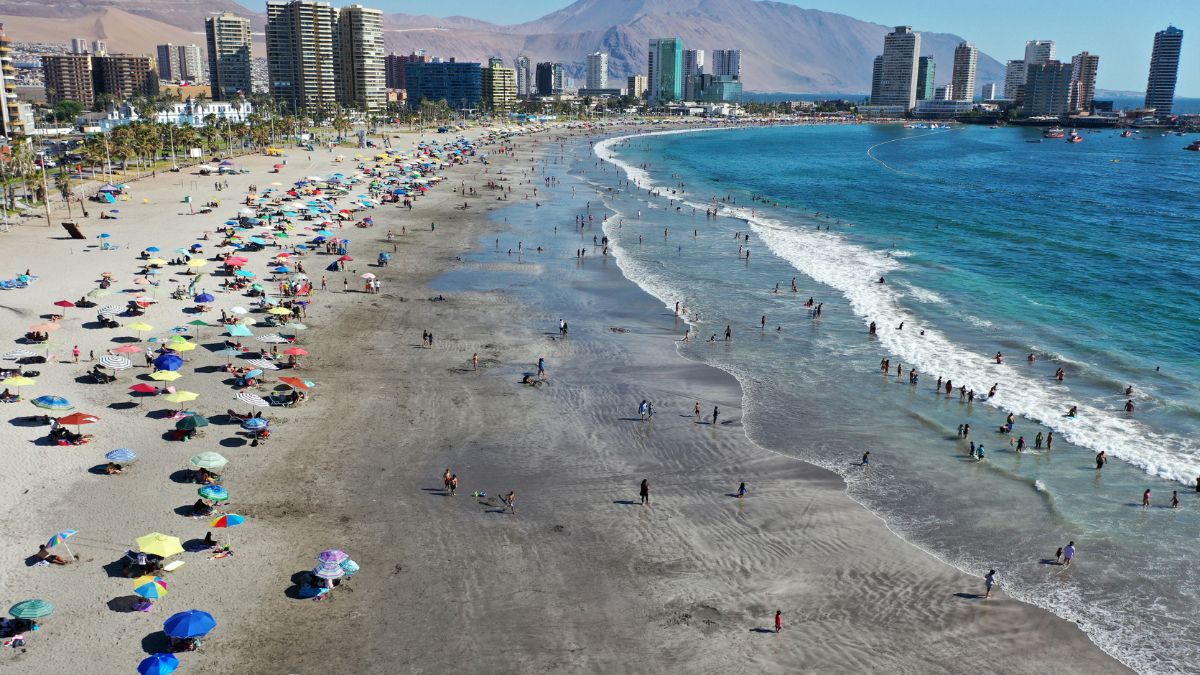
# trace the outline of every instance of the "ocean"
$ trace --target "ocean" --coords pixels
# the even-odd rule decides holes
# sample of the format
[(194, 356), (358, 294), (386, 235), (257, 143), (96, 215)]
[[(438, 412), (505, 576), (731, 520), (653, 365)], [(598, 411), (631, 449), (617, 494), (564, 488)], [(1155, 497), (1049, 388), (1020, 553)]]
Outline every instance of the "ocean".
[[(1200, 571), (1188, 563), (1200, 517), (1200, 443), (1200, 342), (1192, 325), (1200, 311), (1200, 154), (1182, 150), (1194, 138), (1145, 132), (1125, 139), (1110, 131), (1084, 134), (1084, 143), (1041, 140), (1040, 130), (1011, 128), (904, 129), (896, 124), (741, 129), (617, 138), (598, 144), (595, 152), (624, 171), (598, 169), (593, 156), (562, 169), (604, 204), (603, 228), (623, 274), (669, 308), (683, 304), (695, 335), (678, 352), (734, 374), (743, 385), (746, 433), (760, 446), (832, 469), (846, 478), (850, 495), (883, 518), (895, 533), (974, 575), (995, 568), (1006, 592), (1077, 622), (1098, 645), (1142, 672), (1188, 671), (1200, 653)], [(1072, 540), (1080, 551), (1072, 568), (1049, 564), (1057, 548)], [(1053, 449), (1033, 449), (1035, 436), (1054, 432)], [(968, 441), (986, 446), (985, 462), (969, 457)], [(1016, 415), (1012, 434), (998, 432), (1008, 413)], [(976, 391), (974, 403), (959, 400), (960, 385)], [(1012, 442), (1022, 436), (1032, 448), (1018, 454)], [(1102, 472), (1094, 468), (1099, 450), (1110, 458)], [(939, 377), (953, 382), (953, 395), (935, 386)], [(1146, 489), (1152, 490), (1153, 508), (1140, 507)], [(810, 297), (823, 308), (818, 318), (805, 303)], [(971, 426), (969, 441), (956, 437), (963, 423)], [(715, 221), (704, 214), (714, 204), (722, 209)], [(1128, 386), (1136, 410), (1124, 412)], [(890, 359), (890, 374), (879, 373), (882, 359)], [(1174, 490), (1182, 507), (1168, 508)], [(870, 469), (858, 464), (869, 449)]]

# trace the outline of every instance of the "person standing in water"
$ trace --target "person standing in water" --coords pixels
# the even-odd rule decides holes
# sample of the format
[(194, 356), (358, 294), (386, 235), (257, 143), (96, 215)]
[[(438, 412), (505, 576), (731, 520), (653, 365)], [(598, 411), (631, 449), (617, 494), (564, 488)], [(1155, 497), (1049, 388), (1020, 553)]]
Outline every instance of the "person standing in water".
[(731, 326), (727, 325), (724, 335), (724, 340), (727, 342), (731, 340), (732, 333), (731, 330)]
[(1142, 501), (1142, 507), (1147, 508), (1151, 507), (1151, 489), (1146, 489), (1143, 494)]
[(741, 499), (746, 495), (747, 491), (745, 482), (741, 482), (736, 492), (736, 498)]
[(1102, 470), (1107, 462), (1107, 457), (1105, 451), (1101, 451), (1095, 456), (1096, 466), (1096, 470), (1098, 471)]
[(1172, 494), (1171, 504), (1171, 508), (1175, 509), (1179, 508), (1179, 500), (1177, 490), (1174, 490)]
[(643, 479), (640, 484), (639, 491), (641, 505), (647, 505), (649, 502), (649, 492), (648, 481), (647, 479)]
[(991, 599), (993, 589), (997, 582), (995, 578), (996, 571), (992, 569), (984, 576), (986, 590), (984, 598), (987, 599)]
[(717, 406), (715, 406), (712, 415), (712, 424), (714, 427), (717, 426), (718, 422), (719, 410)]
[(862, 457), (860, 466), (867, 467), (869, 466), (869, 457), (870, 453), (869, 451), (865, 451)]
[(1067, 546), (1063, 550), (1063, 566), (1067, 567), (1071, 566), (1075, 553), (1075, 546), (1073, 541), (1070, 541)]

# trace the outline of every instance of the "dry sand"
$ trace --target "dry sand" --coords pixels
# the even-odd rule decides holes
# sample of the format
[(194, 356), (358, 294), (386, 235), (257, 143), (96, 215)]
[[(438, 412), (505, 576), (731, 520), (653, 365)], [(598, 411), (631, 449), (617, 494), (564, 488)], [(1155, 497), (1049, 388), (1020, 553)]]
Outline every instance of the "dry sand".
[[(41, 596), (59, 607), (24, 652), (0, 651), (2, 670), (129, 672), (158, 642), (163, 618), (193, 606), (213, 612), (220, 625), (199, 653), (181, 655), (186, 671), (268, 673), (494, 671), (894, 671), (1109, 672), (1124, 670), (1068, 622), (1000, 595), (988, 603), (955, 595), (981, 593), (981, 583), (893, 536), (880, 520), (847, 498), (837, 476), (757, 447), (738, 429), (740, 393), (732, 378), (674, 354), (674, 325), (657, 304), (606, 267), (571, 269), (553, 262), (510, 266), (514, 283), (569, 283), (592, 314), (573, 318), (568, 341), (547, 340), (557, 321), (542, 308), (519, 306), (505, 291), (439, 294), (426, 286), (493, 228), (482, 212), (501, 203), (483, 189), (466, 210), (450, 187), (460, 179), (478, 187), (504, 164), (511, 177), (547, 140), (521, 140), (523, 162), (498, 161), (486, 177), (478, 164), (450, 170), (450, 180), (408, 212), (376, 210), (377, 227), (351, 234), (359, 260), (373, 259), (387, 230), (407, 227), (391, 266), (379, 271), (383, 294), (341, 293), (341, 276), (329, 274), (331, 293), (318, 294), (300, 344), (313, 353), (304, 376), (319, 382), (313, 401), (295, 410), (270, 409), (277, 436), (259, 448), (223, 446), (236, 428), (213, 426), (205, 438), (185, 444), (161, 441), (166, 422), (143, 419), (154, 407), (114, 410), (137, 368), (113, 386), (75, 384), (84, 366), (48, 364), (29, 396), (56, 393), (103, 417), (91, 446), (58, 448), (32, 444), (45, 430), (8, 425), (1, 438), (0, 506), (6, 520), (0, 595), (9, 602)], [(32, 225), (1, 236), (6, 273), (30, 267), (43, 278), (30, 290), (0, 294), (7, 338), (16, 338), (58, 299), (81, 296), (106, 269), (129, 276), (137, 250), (154, 243), (168, 252), (229, 215), (181, 216), (179, 175), (138, 182), (120, 220), (89, 224), (87, 232), (110, 231), (124, 250), (102, 253)], [(228, 456), (232, 510), (250, 517), (234, 534), (235, 557), (219, 561), (186, 553), (187, 566), (172, 575), (171, 592), (151, 614), (119, 612), (131, 584), (106, 569), (138, 535), (156, 530), (191, 539), (208, 528), (173, 511), (195, 500), (195, 486), (170, 480), (192, 454), (211, 448)], [(316, 551), (343, 547), (363, 566), (358, 576), (320, 602), (290, 598), (293, 576), (313, 566)], [(64, 527), (81, 530), (70, 543), (82, 561), (67, 568), (24, 567), (20, 562), (54, 531)], [(180, 386), (203, 394), (193, 408), (214, 415), (234, 405), (219, 376), (188, 373)], [(125, 476), (87, 474), (106, 451), (124, 445), (143, 457)], [(114, 332), (83, 330), (71, 315), (57, 341), (100, 351)], [(719, 406), (732, 423), (716, 430), (681, 417), (696, 399)], [(333, 170), (327, 156), (294, 152), (282, 180)], [(248, 183), (267, 184), (267, 157), (241, 162), (254, 171), (218, 197), (240, 196)], [(551, 384), (533, 389), (517, 381), (541, 355), (550, 361)], [(653, 423), (629, 422), (633, 402), (650, 394), (660, 412)], [(177, 325), (179, 304), (164, 303), (145, 318), (155, 326)], [(439, 476), (448, 466), (463, 479), (458, 496), (443, 496)], [(517, 515), (501, 513), (495, 495), (517, 491)], [(638, 481), (651, 479), (652, 505), (636, 506)], [(763, 634), (776, 608), (784, 611), (784, 634)], [(221, 362), (196, 349), (185, 371)], [(604, 328), (619, 310), (631, 332), (615, 335)], [(186, 176), (182, 187), (208, 199), (204, 179)], [(37, 411), (24, 403), (0, 407), (9, 419)], [(746, 501), (727, 497), (741, 479), (752, 487)], [(433, 350), (419, 347), (425, 328), (436, 335)], [(470, 371), (471, 354), (479, 353), (483, 372)]]

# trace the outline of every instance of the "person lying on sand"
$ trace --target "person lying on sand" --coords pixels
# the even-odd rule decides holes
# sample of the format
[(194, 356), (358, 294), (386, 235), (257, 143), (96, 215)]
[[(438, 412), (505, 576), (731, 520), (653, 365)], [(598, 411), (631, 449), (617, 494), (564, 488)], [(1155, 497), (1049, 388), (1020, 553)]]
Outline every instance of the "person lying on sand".
[(39, 549), (36, 556), (39, 560), (51, 563), (57, 565), (66, 565), (69, 561), (57, 555), (50, 553), (45, 544), (39, 545)]

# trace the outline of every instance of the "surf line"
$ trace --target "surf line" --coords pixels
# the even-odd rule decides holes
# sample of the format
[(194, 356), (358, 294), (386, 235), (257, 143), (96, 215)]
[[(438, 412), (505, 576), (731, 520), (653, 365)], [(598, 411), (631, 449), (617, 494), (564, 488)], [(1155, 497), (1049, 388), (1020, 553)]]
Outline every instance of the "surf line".
[(931, 135), (949, 132), (950, 129), (934, 131), (923, 134), (894, 139), (887, 141), (881, 142), (869, 147), (866, 152), (869, 157), (887, 169), (901, 175), (916, 177), (921, 177), (916, 174), (900, 170), (892, 167), (882, 160), (876, 157), (873, 153), (875, 149), (881, 146), (896, 142), (917, 139)]

